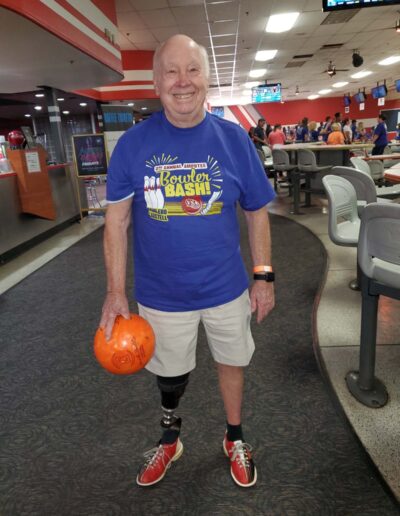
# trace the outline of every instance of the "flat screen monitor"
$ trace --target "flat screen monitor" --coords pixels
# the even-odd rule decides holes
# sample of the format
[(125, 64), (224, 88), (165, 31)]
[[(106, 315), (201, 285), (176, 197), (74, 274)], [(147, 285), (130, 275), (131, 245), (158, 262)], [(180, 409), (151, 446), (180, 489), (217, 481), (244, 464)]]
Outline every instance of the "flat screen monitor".
[(349, 96), (345, 95), (343, 98), (343, 103), (345, 107), (346, 107), (350, 106), (351, 102), (351, 98)]
[(395, 88), (397, 92), (400, 92), (400, 79), (399, 79), (395, 81)]
[(355, 101), (359, 104), (365, 102), (366, 96), (363, 92), (360, 92), (354, 95), (354, 97)]
[(219, 117), (224, 118), (224, 109), (223, 105), (222, 107), (217, 106), (213, 106), (212, 108), (211, 106), (211, 113)]
[(376, 99), (384, 97), (387, 95), (387, 89), (385, 85), (380, 85), (371, 89), (371, 94), (374, 99)]
[(280, 102), (282, 98), (281, 83), (277, 83), (273, 84), (260, 85), (252, 88), (252, 103)]
[(400, 4), (400, 0), (322, 0), (323, 11), (331, 11), (347, 9), (351, 9), (353, 8), (358, 9), (363, 7), (386, 6)]

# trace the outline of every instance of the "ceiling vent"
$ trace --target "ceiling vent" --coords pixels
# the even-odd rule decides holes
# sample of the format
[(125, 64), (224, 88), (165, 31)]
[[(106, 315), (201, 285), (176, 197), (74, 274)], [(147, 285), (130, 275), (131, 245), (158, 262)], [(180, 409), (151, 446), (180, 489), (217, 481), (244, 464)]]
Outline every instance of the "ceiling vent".
[(347, 22), (355, 16), (360, 10), (361, 9), (347, 9), (349, 10), (335, 11), (331, 12), (323, 21), (320, 25), (327, 25), (345, 23)]
[(315, 55), (313, 54), (303, 54), (301, 55), (297, 55), (293, 56), (293, 59), (309, 59), (313, 57)]
[(230, 83), (223, 83), (219, 85), (217, 84), (213, 84), (209, 85), (209, 88), (219, 88), (230, 87), (233, 85)]
[(286, 68), (292, 68), (299, 67), (303, 66), (306, 62), (307, 61), (291, 61), (293, 62), (288, 62), (285, 67)]
[(320, 50), (327, 50), (338, 49), (342, 47), (343, 45), (343, 43), (337, 43), (335, 44), (326, 44), (320, 47)]

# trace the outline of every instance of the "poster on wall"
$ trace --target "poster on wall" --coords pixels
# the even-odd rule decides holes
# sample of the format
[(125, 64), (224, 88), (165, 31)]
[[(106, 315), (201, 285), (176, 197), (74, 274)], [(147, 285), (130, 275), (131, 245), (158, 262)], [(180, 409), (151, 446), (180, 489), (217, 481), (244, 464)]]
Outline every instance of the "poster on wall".
[(83, 135), (73, 135), (73, 149), (77, 175), (78, 177), (96, 175), (106, 175), (107, 171), (107, 155), (105, 145), (104, 134), (85, 134)]
[(131, 107), (126, 105), (118, 105), (106, 104), (101, 106), (103, 118), (103, 131), (124, 131), (132, 127), (133, 123), (133, 111)]

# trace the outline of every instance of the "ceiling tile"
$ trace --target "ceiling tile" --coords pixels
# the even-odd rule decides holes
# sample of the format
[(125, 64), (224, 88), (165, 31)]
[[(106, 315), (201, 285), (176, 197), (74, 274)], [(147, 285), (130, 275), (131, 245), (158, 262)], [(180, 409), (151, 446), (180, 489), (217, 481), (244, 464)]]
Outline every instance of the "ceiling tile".
[[(139, 11), (144, 10), (151, 10), (156, 9), (165, 8), (169, 7), (168, 4), (167, 0), (130, 0), (131, 5), (137, 10)], [(120, 0), (117, 0), (117, 4), (118, 2)]]
[(151, 29), (156, 28), (169, 27), (176, 26), (177, 22), (175, 18), (170, 9), (155, 9), (153, 10), (143, 11), (139, 11), (141, 17), (145, 23), (147, 27)]

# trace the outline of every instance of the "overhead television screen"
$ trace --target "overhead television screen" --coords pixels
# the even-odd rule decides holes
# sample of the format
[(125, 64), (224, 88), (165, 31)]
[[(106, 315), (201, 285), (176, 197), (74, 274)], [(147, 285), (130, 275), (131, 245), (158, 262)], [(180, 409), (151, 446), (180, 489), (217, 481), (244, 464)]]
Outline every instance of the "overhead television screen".
[(385, 85), (380, 85), (371, 89), (371, 94), (374, 99), (376, 99), (384, 97), (387, 95), (387, 89)]
[(323, 11), (332, 11), (346, 9), (367, 7), (382, 6), (388, 6), (393, 5), (400, 4), (400, 0), (322, 0), (323, 7)]
[(351, 102), (351, 98), (349, 96), (345, 95), (343, 98), (343, 102), (344, 106), (348, 107), (349, 105), (350, 107)]
[(362, 92), (360, 92), (354, 95), (354, 100), (359, 104), (365, 102), (366, 97), (364, 93)]
[(276, 83), (274, 84), (262, 85), (252, 88), (252, 103), (280, 102), (282, 98), (281, 87), (281, 83)]
[(395, 87), (397, 92), (400, 92), (400, 79), (399, 79), (395, 81)]

